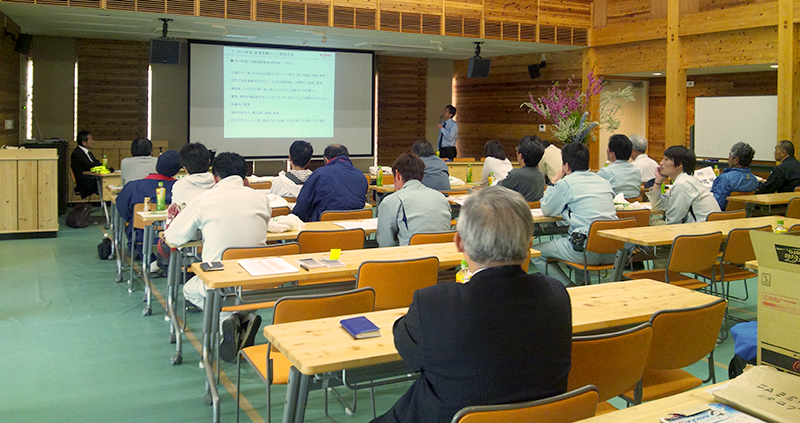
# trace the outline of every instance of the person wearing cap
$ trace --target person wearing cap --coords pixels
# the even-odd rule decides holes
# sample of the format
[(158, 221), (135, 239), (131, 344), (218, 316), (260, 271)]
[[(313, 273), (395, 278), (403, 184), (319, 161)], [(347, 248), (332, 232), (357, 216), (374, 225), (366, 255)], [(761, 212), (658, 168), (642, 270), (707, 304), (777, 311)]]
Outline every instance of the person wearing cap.
[[(132, 222), (135, 204), (144, 202), (145, 197), (151, 197), (152, 207), (155, 207), (156, 199), (156, 190), (161, 182), (166, 191), (166, 204), (171, 204), (171, 197), (172, 187), (176, 180), (174, 176), (178, 173), (181, 168), (178, 151), (168, 150), (158, 158), (156, 166), (156, 173), (152, 173), (142, 179), (128, 182), (119, 193), (116, 200), (116, 206), (120, 216), (125, 222), (130, 223)], [(137, 229), (136, 238), (141, 241), (143, 234), (142, 229)], [(132, 225), (127, 225), (126, 232), (130, 241)], [(137, 254), (141, 252), (141, 245), (135, 246)]]

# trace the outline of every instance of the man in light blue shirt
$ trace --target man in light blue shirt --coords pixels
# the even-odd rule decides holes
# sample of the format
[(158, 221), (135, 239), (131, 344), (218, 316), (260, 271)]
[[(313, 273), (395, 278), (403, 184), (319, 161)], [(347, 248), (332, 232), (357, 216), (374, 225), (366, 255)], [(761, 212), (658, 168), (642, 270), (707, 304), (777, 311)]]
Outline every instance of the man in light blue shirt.
[(756, 191), (759, 183), (755, 175), (751, 172), (749, 168), (755, 153), (754, 149), (748, 144), (740, 142), (732, 146), (728, 159), (729, 167), (724, 170), (714, 181), (711, 190), (721, 210), (725, 210), (728, 202), (727, 198), (735, 191), (744, 192)]
[(444, 121), (438, 124), (439, 132), (438, 148), (441, 158), (451, 160), (457, 156), (456, 144), (458, 131), (458, 124), (453, 119), (456, 113), (456, 107), (449, 105), (445, 107), (442, 117)]
[[(534, 245), (533, 248), (541, 252), (541, 256), (533, 259), (533, 263), (541, 273), (545, 271), (548, 257), (574, 262), (583, 262), (584, 252), (574, 250), (570, 237), (588, 234), (591, 223), (597, 220), (617, 220), (616, 212), (613, 201), (614, 193), (609, 182), (589, 170), (589, 153), (587, 147), (581, 143), (573, 142), (562, 147), (562, 168), (554, 178), (554, 185), (547, 189), (541, 201), (541, 208), (544, 216), (554, 216), (561, 215), (569, 225), (569, 236)], [(615, 254), (605, 254), (587, 253), (588, 264), (593, 265), (614, 263)], [(572, 282), (561, 269), (557, 263), (548, 267), (549, 276), (559, 280), (566, 286), (571, 286)], [(583, 277), (583, 272), (576, 272), (576, 278), (580, 281)]]
[(451, 213), (449, 203), (441, 192), (424, 186), (420, 181), (424, 173), (425, 165), (419, 157), (413, 154), (403, 153), (394, 162), (392, 167), (396, 192), (383, 199), (378, 208), (377, 240), (380, 247), (403, 245), (409, 245), (410, 237), (416, 233), (449, 231), (451, 227)]
[(616, 134), (610, 137), (608, 145), (607, 154), (608, 160), (612, 163), (597, 172), (597, 175), (607, 180), (611, 185), (615, 195), (623, 193), (624, 197), (630, 199), (635, 198), (640, 196), (640, 188), (642, 176), (640, 170), (632, 163), (628, 161), (632, 152), (632, 144), (626, 135)]

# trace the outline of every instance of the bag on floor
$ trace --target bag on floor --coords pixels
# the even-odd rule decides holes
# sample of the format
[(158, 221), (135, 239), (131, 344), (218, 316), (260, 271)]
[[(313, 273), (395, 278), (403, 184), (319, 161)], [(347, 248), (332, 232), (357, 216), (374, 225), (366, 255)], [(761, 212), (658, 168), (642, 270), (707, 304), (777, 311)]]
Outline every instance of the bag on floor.
[(65, 222), (68, 227), (75, 228), (86, 228), (89, 224), (89, 217), (93, 208), (87, 203), (78, 203), (72, 208), (68, 214)]
[(104, 238), (101, 243), (97, 247), (98, 255), (100, 260), (105, 260), (112, 259), (112, 241), (108, 238)]

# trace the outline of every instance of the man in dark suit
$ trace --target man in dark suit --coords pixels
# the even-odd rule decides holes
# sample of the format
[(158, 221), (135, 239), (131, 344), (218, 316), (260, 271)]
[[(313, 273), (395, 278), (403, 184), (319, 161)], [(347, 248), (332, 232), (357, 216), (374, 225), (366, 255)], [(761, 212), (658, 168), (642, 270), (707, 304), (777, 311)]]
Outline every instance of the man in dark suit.
[(570, 299), (561, 282), (538, 273), (529, 275), (521, 268), (531, 244), (533, 225), (526, 202), (521, 195), (506, 188), (496, 186), (481, 190), (468, 197), (461, 210), (455, 242), (474, 274), (466, 284), (445, 283), (416, 291), (407, 314), (395, 322), (393, 331), (395, 344), (404, 361), (412, 370), (420, 372), (420, 377), (387, 413), (377, 418), (374, 422), (450, 422), (456, 412), (465, 406), (511, 403), (540, 399), (566, 392), (571, 356), (572, 325)]
[(82, 174), (96, 166), (100, 166), (102, 163), (94, 157), (90, 150), (94, 143), (92, 135), (89, 131), (80, 131), (77, 136), (77, 141), (78, 145), (73, 151), (71, 155), (71, 167), (75, 182), (75, 190), (83, 199), (99, 192), (97, 182), (94, 177)]

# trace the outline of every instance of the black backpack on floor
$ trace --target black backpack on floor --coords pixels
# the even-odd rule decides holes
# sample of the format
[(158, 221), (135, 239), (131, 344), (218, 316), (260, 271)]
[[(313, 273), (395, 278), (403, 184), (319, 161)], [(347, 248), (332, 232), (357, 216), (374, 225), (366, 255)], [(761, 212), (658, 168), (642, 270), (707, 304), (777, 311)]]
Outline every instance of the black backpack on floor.
[(110, 239), (106, 237), (102, 241), (97, 247), (98, 255), (100, 260), (105, 260), (112, 259), (112, 243)]
[(71, 209), (66, 218), (66, 226), (73, 228), (86, 228), (89, 224), (89, 217), (91, 213), (92, 209), (91, 205), (87, 203), (78, 203)]

